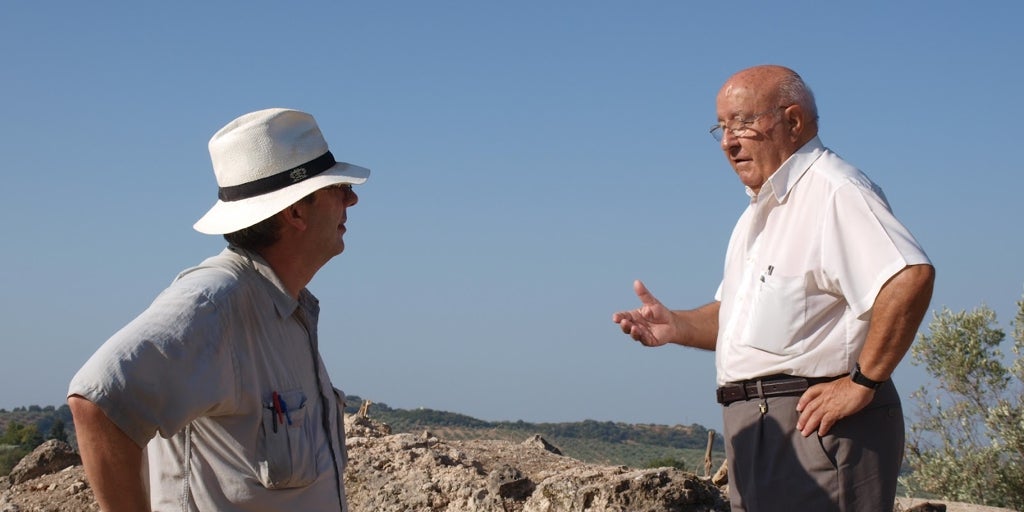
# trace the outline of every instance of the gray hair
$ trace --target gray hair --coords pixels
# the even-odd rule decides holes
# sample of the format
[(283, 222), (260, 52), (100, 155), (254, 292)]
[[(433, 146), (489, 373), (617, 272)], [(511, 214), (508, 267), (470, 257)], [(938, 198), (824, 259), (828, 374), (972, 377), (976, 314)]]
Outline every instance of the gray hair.
[(814, 96), (810, 88), (796, 72), (790, 70), (778, 83), (778, 99), (782, 105), (797, 104), (807, 113), (810, 119), (818, 121), (818, 113)]

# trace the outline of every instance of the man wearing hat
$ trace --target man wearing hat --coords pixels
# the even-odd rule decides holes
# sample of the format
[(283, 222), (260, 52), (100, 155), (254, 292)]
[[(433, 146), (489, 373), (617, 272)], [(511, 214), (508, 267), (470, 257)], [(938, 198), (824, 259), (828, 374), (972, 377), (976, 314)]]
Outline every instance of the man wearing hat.
[(343, 421), (343, 394), (334, 388), (318, 351), (318, 301), (305, 287), (324, 264), (343, 251), (347, 209), (359, 201), (351, 185), (365, 183), (370, 170), (335, 160), (311, 115), (289, 109), (269, 109), (240, 116), (216, 133), (208, 143), (219, 190), (219, 200), (193, 227), (202, 234), (222, 234), (230, 244), (223, 252), (180, 274), (146, 310), (102, 345), (71, 380), (68, 394), (83, 464), (98, 501), (104, 511), (178, 510), (259, 511), (296, 510), (347, 510), (342, 477), (346, 462)]

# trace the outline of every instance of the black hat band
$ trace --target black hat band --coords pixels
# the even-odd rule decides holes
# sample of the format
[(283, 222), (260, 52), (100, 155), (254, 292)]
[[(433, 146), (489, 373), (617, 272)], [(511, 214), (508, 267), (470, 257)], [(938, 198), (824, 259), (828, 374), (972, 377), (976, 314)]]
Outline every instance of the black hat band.
[(220, 200), (228, 202), (242, 200), (282, 189), (317, 175), (331, 168), (337, 163), (330, 150), (323, 155), (315, 159), (285, 171), (250, 182), (226, 187), (219, 187), (218, 196)]

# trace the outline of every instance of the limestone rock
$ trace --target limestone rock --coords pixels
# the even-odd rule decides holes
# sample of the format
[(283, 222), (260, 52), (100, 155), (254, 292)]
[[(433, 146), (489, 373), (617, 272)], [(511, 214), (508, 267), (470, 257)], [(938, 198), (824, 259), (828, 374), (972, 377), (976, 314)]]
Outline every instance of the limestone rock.
[[(390, 427), (365, 415), (346, 416), (346, 445), (350, 459), (344, 478), (351, 512), (397, 512), (401, 511), (468, 512), (723, 512), (729, 511), (725, 487), (714, 484), (728, 479), (723, 473), (709, 479), (672, 468), (637, 469), (590, 464), (562, 455), (560, 450), (536, 434), (521, 442), (497, 441), (448, 441), (431, 432), (391, 434)], [(24, 459), (10, 480), (0, 479), (0, 512), (90, 512), (99, 510), (78, 458), (65, 446), (49, 441)], [(896, 511), (919, 512), (946, 510), (944, 503), (897, 502)], [(948, 512), (1007, 512), (1003, 509), (950, 503)]]
[[(537, 435), (518, 443), (503, 441), (446, 441), (426, 432), (421, 435), (401, 434), (378, 436), (369, 433), (348, 439), (349, 464), (345, 477), (350, 509), (354, 511), (395, 511), (414, 510), (482, 512), (657, 511), (697, 512), (728, 511), (728, 505), (723, 495), (715, 486), (692, 474), (669, 468), (637, 470), (588, 464), (562, 455), (559, 449)], [(372, 419), (365, 427), (373, 428)]]
[(536, 434), (522, 443), (525, 445), (531, 445), (542, 449), (557, 455), (563, 455), (563, 453), (556, 447), (547, 441), (539, 434)]
[(927, 502), (913, 507), (907, 510), (906, 512), (946, 512), (948, 507), (944, 504), (939, 504)]
[(11, 472), (9, 476), (10, 483), (19, 484), (46, 474), (55, 473), (67, 467), (81, 464), (81, 458), (68, 443), (57, 440), (49, 440), (40, 445), (28, 455), (21, 459)]

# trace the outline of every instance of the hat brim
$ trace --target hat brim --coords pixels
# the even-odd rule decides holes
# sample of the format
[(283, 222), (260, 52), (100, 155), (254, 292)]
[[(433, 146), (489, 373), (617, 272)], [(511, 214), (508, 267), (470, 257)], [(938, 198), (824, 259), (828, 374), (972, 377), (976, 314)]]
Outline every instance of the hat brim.
[(279, 190), (237, 201), (219, 201), (201, 218), (193, 226), (196, 231), (206, 234), (222, 234), (231, 233), (254, 225), (274, 215), (308, 195), (323, 187), (345, 183), (357, 185), (365, 182), (370, 174), (369, 169), (339, 161), (336, 165), (317, 175)]

